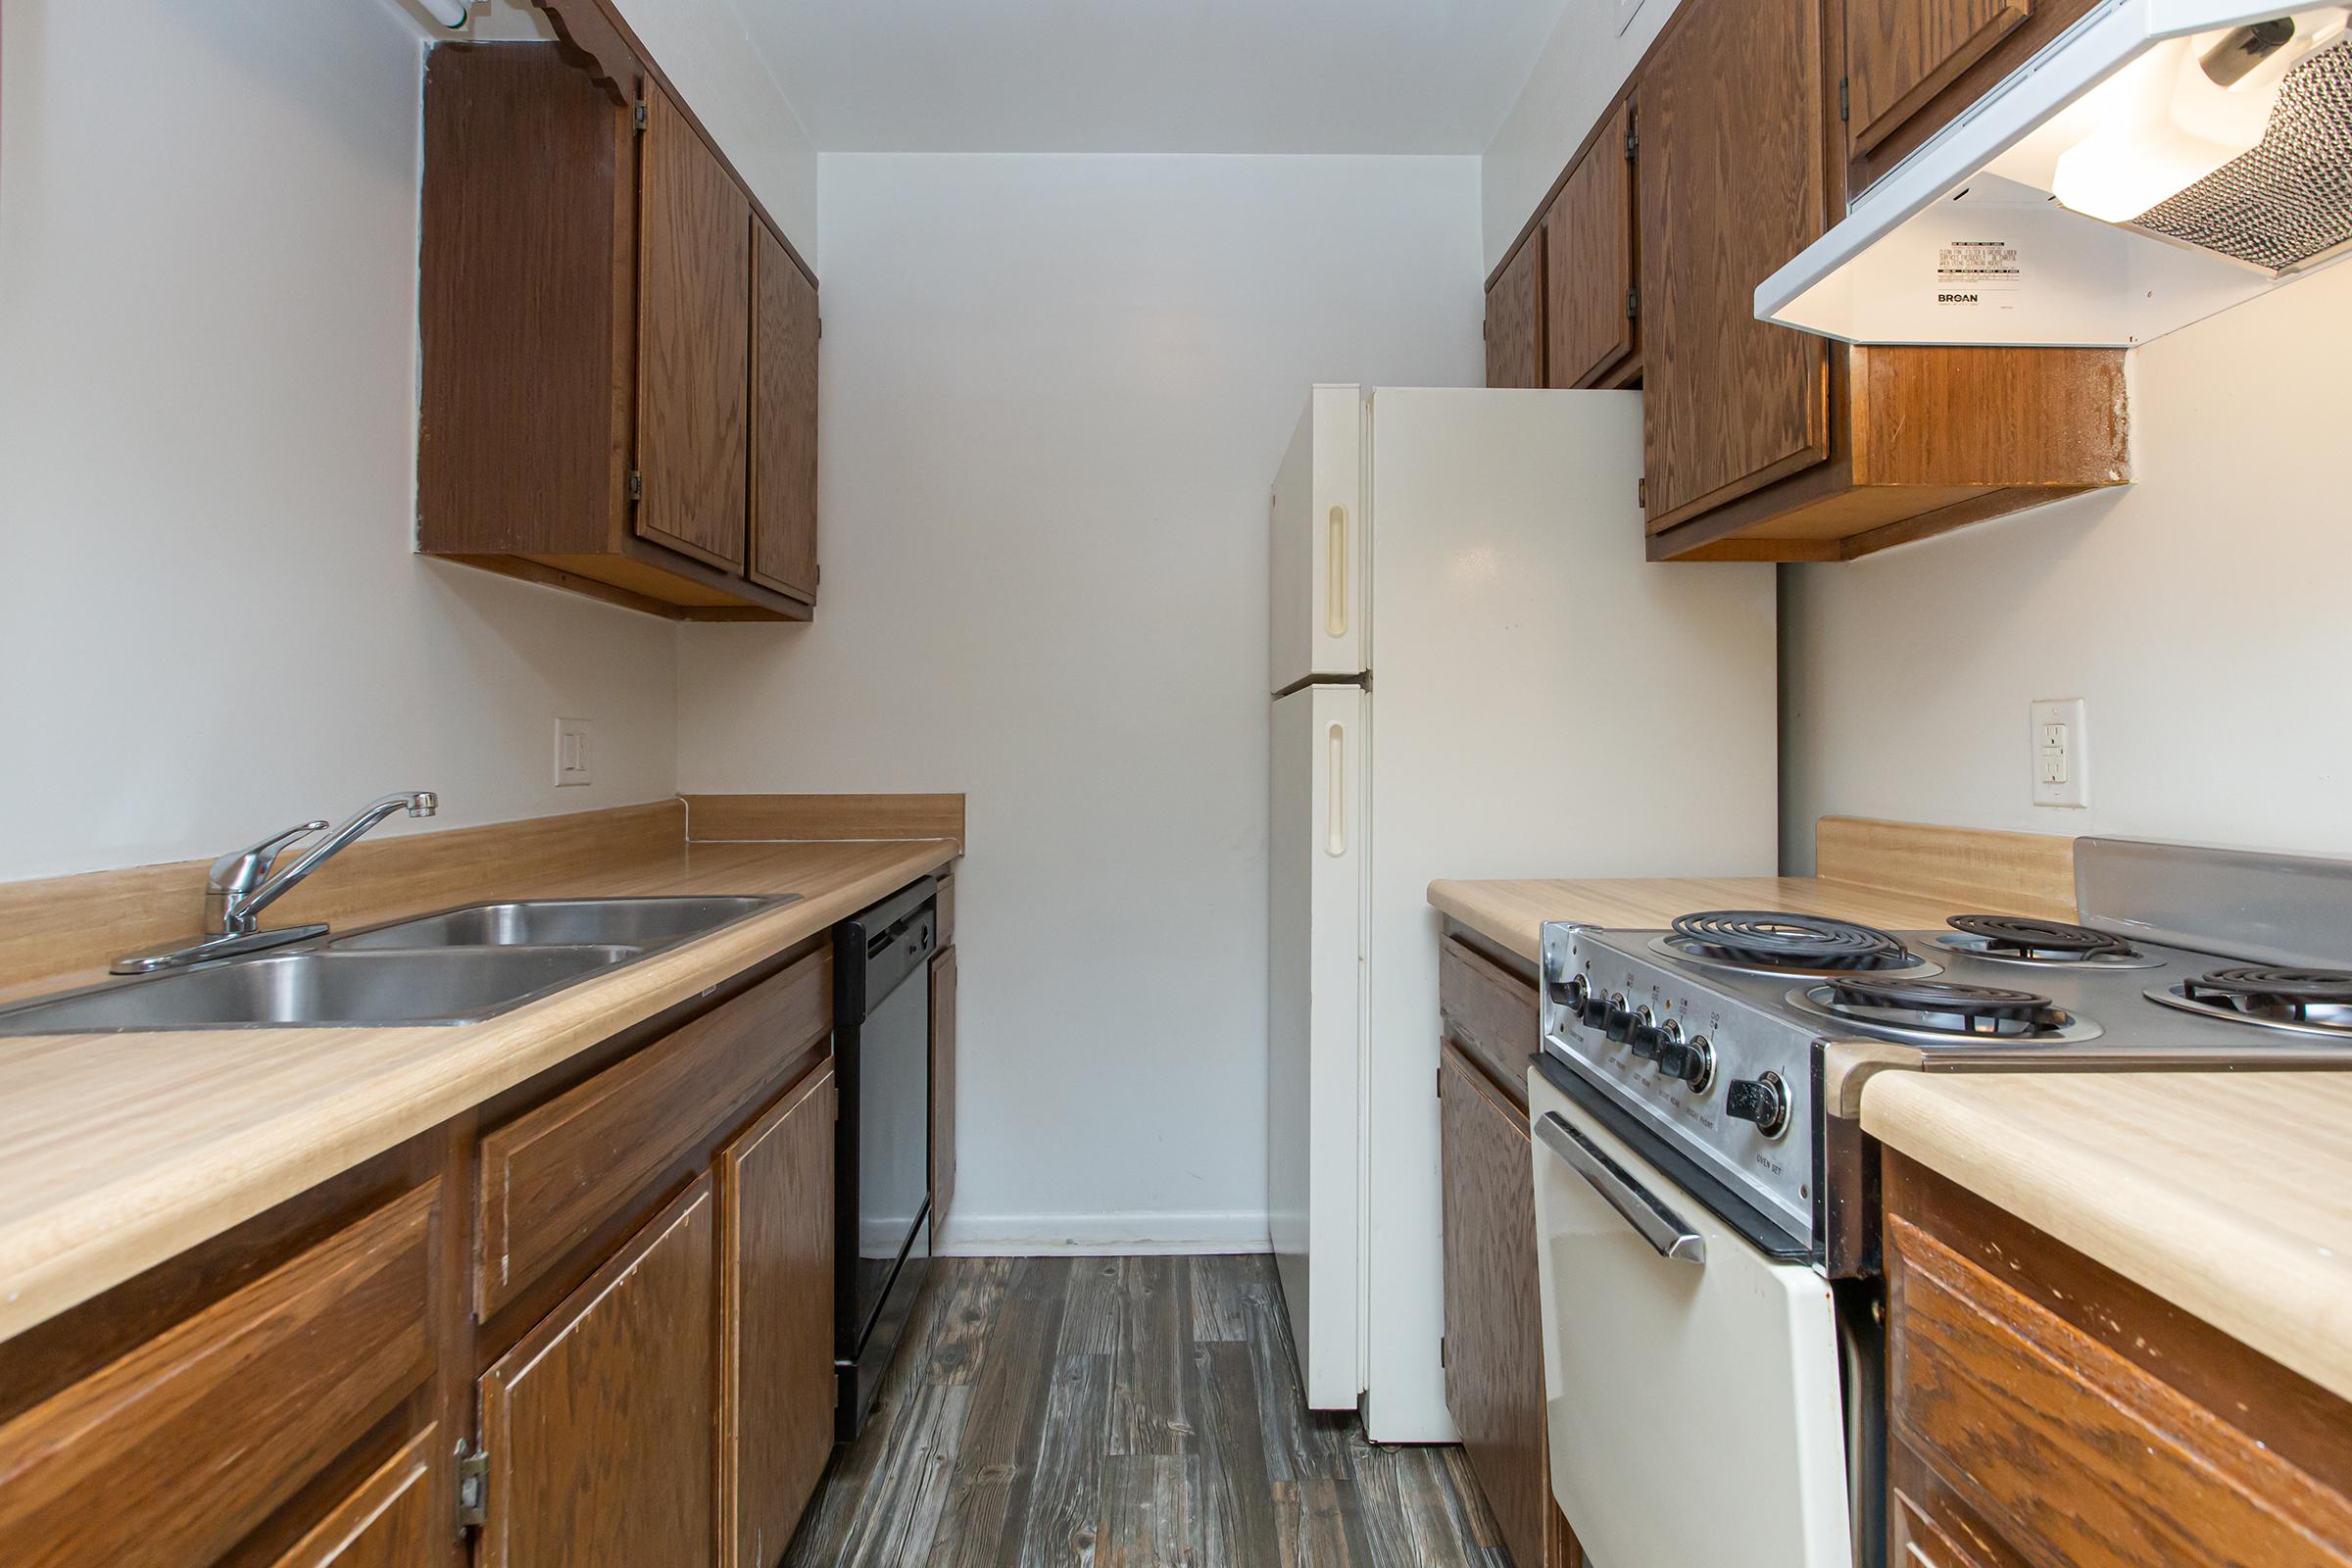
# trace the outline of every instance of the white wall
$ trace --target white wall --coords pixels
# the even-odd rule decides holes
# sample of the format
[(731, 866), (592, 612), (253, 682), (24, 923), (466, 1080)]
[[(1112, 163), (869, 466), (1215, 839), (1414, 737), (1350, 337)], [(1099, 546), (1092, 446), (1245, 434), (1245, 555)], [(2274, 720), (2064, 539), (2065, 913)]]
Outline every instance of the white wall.
[[(310, 814), (339, 814), (388, 787), (438, 788), (444, 826), (654, 800), (673, 793), (675, 634), (665, 622), (412, 556), (420, 54), (416, 29), (385, 0), (264, 6), (240, 0), (6, 0), (0, 60), (0, 880), (215, 853)], [(598, 783), (557, 793), (549, 776), (557, 713), (596, 720)]]
[[(2137, 484), (1844, 564), (1784, 568), (1784, 861), (1809, 869), (1813, 818), (1828, 811), (2062, 834), (2117, 833), (2352, 855), (2352, 511), (2345, 480), (2344, 367), (2352, 358), (2352, 269), (2337, 268), (2139, 349), (2132, 390)], [(2035, 698), (2086, 698), (2090, 808), (2077, 810), (2030, 805), (2028, 704)]]
[(690, 790), (965, 790), (972, 841), (958, 899), (961, 1154), (955, 1241), (1264, 1243), (1267, 504), (1272, 477), (1312, 380), (1475, 384), (1482, 374), (1475, 159), (826, 155), (823, 164), (823, 604), (810, 627), (689, 627), (681, 651), (680, 781)]
[(1628, 22), (1621, 17), (1625, 0), (1567, 0), (1566, 9), (1522, 91), (1487, 148), (1482, 163), (1482, 220), (1485, 271), (1498, 265), (1537, 207), (1672, 14), (1679, 0), (1642, 0)]

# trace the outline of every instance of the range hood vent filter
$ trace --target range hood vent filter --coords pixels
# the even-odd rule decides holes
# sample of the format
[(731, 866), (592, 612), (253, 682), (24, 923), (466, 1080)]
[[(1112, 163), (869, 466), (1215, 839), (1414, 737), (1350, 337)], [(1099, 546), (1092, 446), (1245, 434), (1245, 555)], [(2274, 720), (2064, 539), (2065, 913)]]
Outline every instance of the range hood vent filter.
[(2278, 272), (2291, 270), (2352, 242), (2352, 37), (2346, 37), (2296, 64), (2279, 83), (2279, 94), (2262, 144), (2138, 217), (2135, 226)]

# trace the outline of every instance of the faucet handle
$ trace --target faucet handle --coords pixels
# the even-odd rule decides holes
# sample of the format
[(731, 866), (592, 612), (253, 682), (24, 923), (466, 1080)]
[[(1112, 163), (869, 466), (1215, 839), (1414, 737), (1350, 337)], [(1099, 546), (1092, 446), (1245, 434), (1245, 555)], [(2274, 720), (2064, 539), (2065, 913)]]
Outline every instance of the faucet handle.
[(309, 834), (324, 830), (329, 825), (324, 819), (315, 819), (272, 834), (244, 849), (221, 856), (213, 862), (208, 881), (208, 892), (215, 894), (242, 894), (250, 891), (268, 876), (279, 853), (290, 843)]

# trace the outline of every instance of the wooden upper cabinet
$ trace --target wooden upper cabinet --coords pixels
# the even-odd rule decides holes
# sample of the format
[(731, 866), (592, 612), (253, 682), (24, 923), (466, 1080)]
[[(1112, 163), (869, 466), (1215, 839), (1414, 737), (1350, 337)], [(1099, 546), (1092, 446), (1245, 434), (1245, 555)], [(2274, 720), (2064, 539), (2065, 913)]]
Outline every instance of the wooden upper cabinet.
[[(762, 280), (813, 322), (815, 284), (689, 114), (648, 70), (631, 73), (631, 94), (618, 94), (561, 44), (448, 44), (432, 49), (426, 68), (419, 332), (423, 351), (418, 467), (418, 551), (679, 619), (809, 619), (812, 589), (800, 589), (789, 526), (753, 511), (756, 471), (787, 484), (813, 461), (815, 412), (805, 369), (783, 355), (761, 384), (783, 389), (782, 436), (755, 435), (755, 230), (761, 232)], [(575, 23), (602, 11), (566, 6)], [(753, 555), (762, 528), (771, 556)]]
[(1590, 387), (1609, 378), (1638, 349), (1633, 105), (1621, 102), (1595, 140), (1573, 167), (1542, 221), (1545, 281), (1545, 385), (1556, 388)]
[(1544, 236), (1541, 227), (1526, 236), (1487, 292), (1487, 386), (1496, 388), (1535, 388), (1544, 385)]
[(751, 576), (765, 586), (813, 602), (818, 587), (817, 494), (818, 293), (765, 223), (753, 222), (754, 284), (751, 455)]
[(746, 561), (750, 417), (746, 368), (751, 362), (752, 223), (748, 199), (667, 95), (651, 82), (646, 88), (640, 193), (638, 463), (643, 491), (635, 515), (639, 534), (722, 567), (741, 568)]
[(485, 1516), (474, 1561), (485, 1568), (710, 1568), (714, 1561), (714, 1216), (710, 1177), (700, 1177), (479, 1379), (481, 1441), (491, 1459)]
[(1858, 155), (1874, 147), (2027, 20), (2034, 0), (1844, 0), (1848, 126), (1852, 151)]
[(1825, 231), (1828, 215), (1819, 0), (1695, 0), (1660, 43), (1641, 78), (1642, 167), (1640, 193), (1647, 527), (1652, 533), (1829, 458), (1828, 345), (1823, 339), (1754, 318), (1754, 285)]
[(834, 1318), (836, 1086), (832, 1067), (819, 1068), (719, 1152), (716, 1171), (719, 1205), (721, 1363), (718, 1478), (721, 1568), (773, 1568), (830, 1458), (835, 1419)]

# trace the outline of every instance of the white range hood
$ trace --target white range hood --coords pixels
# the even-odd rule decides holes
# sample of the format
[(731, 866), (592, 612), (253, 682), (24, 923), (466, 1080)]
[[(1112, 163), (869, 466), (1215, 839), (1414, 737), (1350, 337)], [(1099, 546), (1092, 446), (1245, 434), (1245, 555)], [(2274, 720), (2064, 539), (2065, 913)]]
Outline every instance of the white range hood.
[(1850, 204), (1848, 216), (1756, 289), (1758, 318), (1857, 344), (2136, 345), (2275, 288), (2352, 250), (2352, 42), (2346, 6), (2251, 7), (2238, 0), (2106, 0)]

